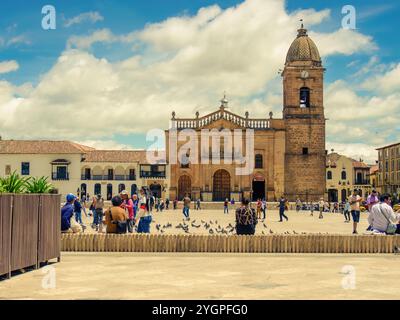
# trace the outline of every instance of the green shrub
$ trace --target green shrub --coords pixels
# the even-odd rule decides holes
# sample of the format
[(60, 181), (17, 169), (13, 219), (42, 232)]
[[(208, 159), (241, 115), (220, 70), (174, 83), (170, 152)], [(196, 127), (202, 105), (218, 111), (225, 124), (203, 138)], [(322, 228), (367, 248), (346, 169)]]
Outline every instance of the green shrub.
[(0, 186), (0, 191), (4, 193), (22, 193), (26, 192), (26, 185), (30, 178), (24, 177), (24, 178), (19, 176), (16, 172), (13, 172), (12, 174), (4, 178), (0, 178), (0, 182), (1, 188)]
[(41, 193), (39, 194), (45, 193), (49, 193), (55, 188), (52, 184), (47, 181), (48, 177), (43, 177), (37, 178), (33, 177), (28, 181), (26, 183), (26, 192), (29, 193), (37, 193), (35, 194)]

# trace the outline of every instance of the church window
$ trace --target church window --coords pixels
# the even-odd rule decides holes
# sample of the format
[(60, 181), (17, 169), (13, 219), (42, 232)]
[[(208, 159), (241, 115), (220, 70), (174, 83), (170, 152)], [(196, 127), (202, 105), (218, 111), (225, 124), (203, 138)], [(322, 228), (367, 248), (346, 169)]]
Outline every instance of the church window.
[(327, 174), (327, 180), (332, 180), (332, 171), (328, 171)]
[(300, 107), (303, 108), (310, 107), (310, 89), (306, 87), (302, 87), (300, 90)]
[(255, 157), (255, 168), (259, 169), (263, 168), (263, 156), (260, 154), (256, 154)]

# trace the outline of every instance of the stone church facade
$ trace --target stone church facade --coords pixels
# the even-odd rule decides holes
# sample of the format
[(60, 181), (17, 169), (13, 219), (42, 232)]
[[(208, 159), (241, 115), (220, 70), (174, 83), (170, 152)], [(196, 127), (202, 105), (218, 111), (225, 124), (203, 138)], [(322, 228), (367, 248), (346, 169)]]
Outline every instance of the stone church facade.
[[(167, 159), (171, 159), (170, 149), (172, 129), (178, 134), (186, 128), (199, 133), (197, 137), (196, 152), (187, 155), (187, 159), (201, 154), (200, 132), (205, 129), (227, 130), (239, 130), (254, 129), (254, 170), (248, 175), (238, 175), (235, 170), (239, 164), (225, 162), (204, 164), (198, 158), (196, 163), (184, 162), (170, 163), (170, 199), (182, 199), (186, 193), (193, 199), (200, 198), (204, 201), (221, 201), (233, 198), (237, 201), (244, 197), (254, 200), (264, 198), (268, 201), (274, 201), (282, 195), (293, 201), (298, 197), (305, 201), (314, 201), (324, 196), (326, 181), (325, 168), (326, 162), (325, 139), (325, 121), (323, 101), (323, 86), (324, 70), (317, 47), (307, 34), (307, 30), (301, 26), (296, 39), (292, 43), (287, 54), (284, 70), (281, 74), (283, 79), (283, 118), (275, 120), (271, 112), (267, 118), (253, 119), (247, 111), (243, 117), (226, 110), (228, 101), (224, 98), (218, 111), (202, 116), (197, 112), (195, 118), (177, 118), (173, 112), (170, 129), (166, 131), (166, 139)], [(188, 141), (175, 141), (179, 149)], [(245, 134), (243, 133), (242, 148), (246, 150)], [(224, 152), (221, 144), (221, 155)]]

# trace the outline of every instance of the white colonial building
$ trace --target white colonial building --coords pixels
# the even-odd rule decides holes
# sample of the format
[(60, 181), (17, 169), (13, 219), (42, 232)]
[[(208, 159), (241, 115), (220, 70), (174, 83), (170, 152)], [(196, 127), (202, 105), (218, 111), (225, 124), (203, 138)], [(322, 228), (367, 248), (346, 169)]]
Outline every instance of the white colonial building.
[(23, 176), (30, 177), (48, 177), (48, 181), (53, 184), (60, 194), (64, 196), (69, 193), (74, 193), (80, 196), (87, 195), (101, 194), (104, 198), (109, 200), (112, 196), (126, 189), (130, 194), (136, 193), (143, 186), (148, 187), (156, 196), (164, 198), (168, 197), (168, 169), (165, 162), (150, 164), (146, 158), (146, 150), (99, 150), (68, 141), (51, 141), (37, 140), (33, 141), (19, 140), (0, 140), (0, 176), (10, 175), (14, 171)]

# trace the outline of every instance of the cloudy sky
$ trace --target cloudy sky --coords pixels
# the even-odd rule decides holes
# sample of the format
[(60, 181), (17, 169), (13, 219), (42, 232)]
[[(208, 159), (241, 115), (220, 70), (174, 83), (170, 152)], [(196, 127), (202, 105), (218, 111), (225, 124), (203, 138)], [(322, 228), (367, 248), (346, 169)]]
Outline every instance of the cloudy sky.
[(350, 2), (357, 10), (356, 30), (342, 29), (342, 8), (348, 1), (240, 0), (167, 0), (125, 1), (119, 0), (47, 1), (56, 7), (56, 30), (43, 30), (41, 26), (43, 1), (0, 1), (0, 135), (7, 139), (69, 139), (100, 148), (142, 148), (147, 146), (146, 131), (156, 128), (166, 129), (173, 110), (180, 117), (193, 117), (197, 109), (202, 114), (215, 110), (225, 90), (232, 111), (242, 115), (247, 111), (254, 117), (266, 117), (271, 110), (277, 118), (282, 116), (282, 86), (278, 70), (283, 68), (287, 50), (296, 35), (300, 18), (304, 20), (310, 36), (318, 46), (327, 70), (325, 81), (325, 106), (327, 122), (327, 148), (373, 163), (376, 155), (374, 148), (400, 140), (400, 42), (398, 37), (400, 6), (397, 1), (354, 0)]

